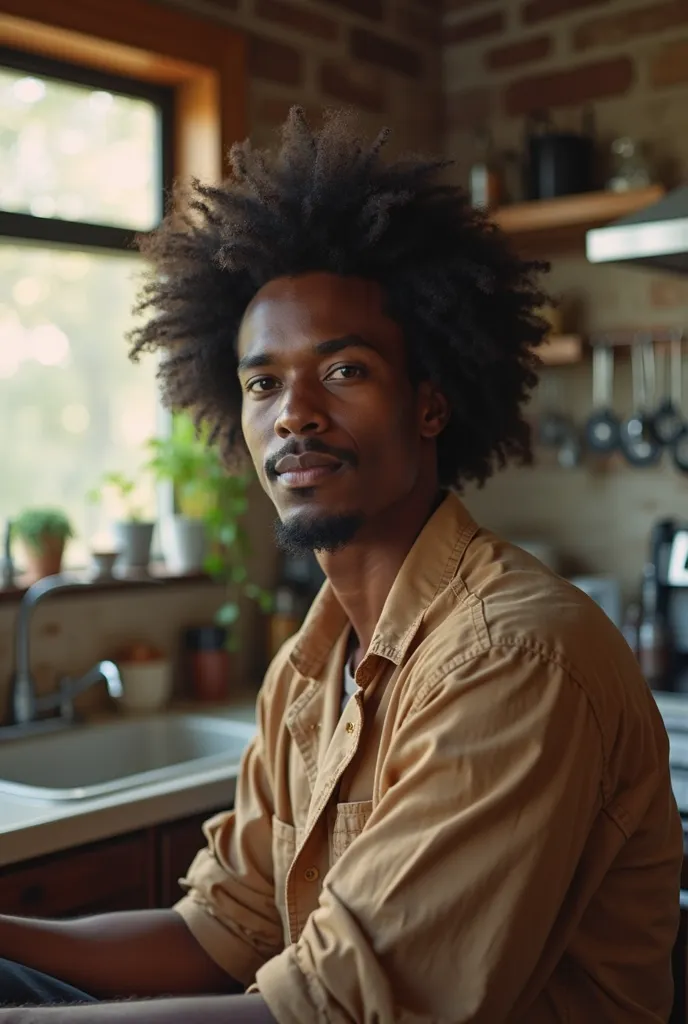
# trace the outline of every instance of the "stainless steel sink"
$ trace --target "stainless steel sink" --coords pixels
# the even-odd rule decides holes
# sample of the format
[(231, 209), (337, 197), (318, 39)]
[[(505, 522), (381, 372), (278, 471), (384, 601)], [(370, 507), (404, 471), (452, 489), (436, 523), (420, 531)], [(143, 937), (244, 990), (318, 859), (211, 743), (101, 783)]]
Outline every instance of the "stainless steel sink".
[(186, 715), (164, 715), (89, 726), (78, 726), (61, 732), (0, 742), (0, 793), (44, 801), (68, 801), (90, 799), (145, 785), (166, 781), (214, 768), (238, 766), (242, 753), (255, 732), (255, 725), (207, 715), (190, 714)]

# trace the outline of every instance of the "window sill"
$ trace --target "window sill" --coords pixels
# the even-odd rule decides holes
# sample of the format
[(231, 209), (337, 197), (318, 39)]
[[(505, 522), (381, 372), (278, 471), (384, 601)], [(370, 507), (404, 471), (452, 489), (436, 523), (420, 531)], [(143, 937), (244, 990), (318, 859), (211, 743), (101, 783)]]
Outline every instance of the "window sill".
[[(70, 572), (77, 582), (88, 584), (83, 590), (67, 588), (55, 592), (55, 599), (67, 595), (74, 596), (75, 592), (82, 596), (90, 596), (94, 594), (108, 594), (128, 592), (149, 588), (149, 589), (194, 584), (212, 583), (210, 576), (203, 572), (180, 575), (167, 572), (162, 564), (152, 564), (150, 574), (133, 576), (96, 578), (86, 571), (80, 572)], [(0, 605), (20, 601), (28, 590), (28, 581), (19, 575), (16, 587), (0, 589)]]

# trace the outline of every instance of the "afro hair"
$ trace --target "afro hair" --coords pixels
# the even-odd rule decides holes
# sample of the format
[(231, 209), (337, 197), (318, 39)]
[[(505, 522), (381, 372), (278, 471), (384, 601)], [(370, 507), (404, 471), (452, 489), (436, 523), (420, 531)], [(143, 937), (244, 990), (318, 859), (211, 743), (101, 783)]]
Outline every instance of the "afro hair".
[(162, 352), (159, 376), (166, 406), (189, 411), (208, 427), (228, 466), (246, 452), (241, 431), (241, 391), (237, 377), (237, 336), (244, 313), (256, 293), (272, 279), (318, 271), (371, 279), (382, 285), (387, 314), (401, 327), (408, 349), (412, 380), (430, 379), (444, 393), (451, 410), (449, 423), (438, 439), (438, 466), (441, 485), (459, 489), (470, 480), (480, 485), (509, 460), (530, 462), (532, 440), (522, 409), (537, 381), (538, 348), (547, 327), (536, 311), (546, 300), (537, 280), (545, 265), (522, 260), (485, 214), (472, 208), (466, 192), (444, 181), (445, 161), (411, 158), (386, 162), (381, 155), (389, 133), (385, 129), (371, 145), (360, 140), (350, 114), (335, 111), (327, 114), (319, 132), (311, 130), (302, 109), (295, 106), (282, 130), (281, 144), (273, 154), (253, 149), (248, 141), (231, 147), (232, 177), (215, 187), (194, 180), (176, 199), (159, 229), (140, 242), (149, 266), (137, 308), (144, 320), (130, 335), (132, 359), (144, 351)]

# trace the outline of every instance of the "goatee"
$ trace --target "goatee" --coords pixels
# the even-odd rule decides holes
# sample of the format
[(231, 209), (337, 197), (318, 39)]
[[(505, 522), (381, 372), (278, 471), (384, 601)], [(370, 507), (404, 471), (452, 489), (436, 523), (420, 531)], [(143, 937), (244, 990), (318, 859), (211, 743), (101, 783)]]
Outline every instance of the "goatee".
[(285, 522), (277, 520), (274, 527), (276, 540), (279, 547), (289, 555), (296, 556), (314, 552), (334, 553), (344, 548), (353, 540), (364, 521), (364, 515), (357, 513), (326, 515), (300, 515), (292, 517)]

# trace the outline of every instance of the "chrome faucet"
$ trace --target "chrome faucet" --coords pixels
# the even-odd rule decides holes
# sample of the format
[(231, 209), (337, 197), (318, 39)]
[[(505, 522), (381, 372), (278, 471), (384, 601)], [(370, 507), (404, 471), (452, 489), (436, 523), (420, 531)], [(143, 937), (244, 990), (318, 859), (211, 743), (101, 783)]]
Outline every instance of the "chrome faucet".
[(16, 730), (20, 727), (28, 729), (42, 722), (39, 716), (49, 711), (58, 711), (57, 719), (49, 718), (45, 722), (69, 724), (75, 720), (74, 699), (100, 681), (105, 681), (109, 695), (114, 698), (122, 696), (122, 683), (119, 670), (114, 662), (107, 660), (97, 663), (83, 676), (77, 679), (65, 678), (60, 679), (57, 693), (38, 697), (30, 668), (30, 629), (32, 613), (38, 604), (51, 593), (88, 586), (92, 581), (64, 573), (41, 579), (29, 587), (23, 597), (19, 607), (15, 641), (15, 671), (11, 687), (11, 729)]

